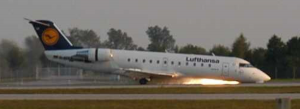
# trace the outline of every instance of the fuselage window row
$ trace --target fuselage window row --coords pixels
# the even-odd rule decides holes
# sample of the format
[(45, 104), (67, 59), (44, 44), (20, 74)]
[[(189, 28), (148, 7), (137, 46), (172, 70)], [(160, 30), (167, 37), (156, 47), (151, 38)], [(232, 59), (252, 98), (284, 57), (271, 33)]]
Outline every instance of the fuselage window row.
[[(170, 62), (172, 66), (173, 65), (176, 63), (173, 61)], [(196, 67), (198, 65), (196, 63), (192, 63), (194, 64), (192, 65)], [(131, 62), (131, 58), (128, 58), (127, 61), (130, 62)], [(153, 60), (149, 60), (149, 63), (152, 64)], [(146, 59), (143, 59), (142, 62), (145, 63), (146, 61)], [(157, 60), (156, 63), (159, 64), (160, 62), (160, 60)], [(178, 62), (178, 66), (181, 66), (181, 62)], [(186, 62), (186, 66), (189, 66), (189, 62)], [(165, 61), (164, 60), (164, 64), (167, 64), (169, 62)], [(138, 59), (135, 59), (135, 62), (138, 63)], [(205, 64), (201, 63), (201, 67), (205, 66), (203, 65)], [(208, 64), (208, 67), (211, 67), (211, 64)], [(57, 56), (55, 56), (55, 58), (60, 58)]]

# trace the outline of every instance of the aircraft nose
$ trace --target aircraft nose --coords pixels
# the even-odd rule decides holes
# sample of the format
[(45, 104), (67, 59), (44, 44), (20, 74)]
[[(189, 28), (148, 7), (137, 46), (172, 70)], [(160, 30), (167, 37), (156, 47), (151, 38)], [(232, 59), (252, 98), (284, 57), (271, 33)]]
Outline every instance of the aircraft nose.
[(264, 81), (270, 81), (271, 79), (271, 77), (266, 74), (265, 73)]
[(270, 81), (271, 79), (272, 78), (265, 73), (265, 72), (259, 70), (261, 75), (262, 80), (265, 81)]

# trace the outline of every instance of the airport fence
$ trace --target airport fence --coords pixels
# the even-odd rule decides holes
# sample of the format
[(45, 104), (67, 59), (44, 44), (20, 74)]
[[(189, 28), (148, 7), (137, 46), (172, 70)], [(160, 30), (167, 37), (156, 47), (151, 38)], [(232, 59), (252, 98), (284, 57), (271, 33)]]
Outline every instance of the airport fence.
[(105, 84), (120, 83), (131, 83), (132, 81), (131, 79), (114, 74), (97, 72), (82, 69), (70, 67), (36, 67), (33, 72), (29, 73), (21, 70), (8, 73), (4, 76), (1, 76), (1, 72), (0, 75), (0, 83), (14, 82), (18, 82), (22, 84), (24, 83), (22, 82), (35, 81), (43, 81), (43, 82), (47, 81), (49, 83), (47, 83), (48, 85), (51, 81), (54, 85), (54, 83), (63, 82), (68, 84), (93, 83), (101, 83)]
[(85, 70), (77, 68), (69, 67), (49, 67), (45, 68), (36, 68), (36, 70), (35, 79), (39, 80), (44, 79), (57, 79), (62, 78), (77, 79), (88, 80), (86, 79), (95, 80), (112, 81), (119, 81), (121, 77), (118, 75), (105, 73), (89, 71), (90, 70)]

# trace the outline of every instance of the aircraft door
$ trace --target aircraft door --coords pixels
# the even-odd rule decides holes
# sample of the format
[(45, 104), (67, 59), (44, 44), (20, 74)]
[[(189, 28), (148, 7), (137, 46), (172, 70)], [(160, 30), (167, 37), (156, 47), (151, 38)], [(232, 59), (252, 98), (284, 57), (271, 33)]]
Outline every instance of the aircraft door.
[(229, 63), (223, 63), (222, 66), (222, 75), (225, 76), (229, 76)]

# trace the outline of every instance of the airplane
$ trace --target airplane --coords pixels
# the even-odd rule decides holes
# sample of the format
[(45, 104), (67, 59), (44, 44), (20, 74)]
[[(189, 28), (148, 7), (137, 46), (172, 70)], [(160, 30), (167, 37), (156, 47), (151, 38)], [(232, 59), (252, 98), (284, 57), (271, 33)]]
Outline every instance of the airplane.
[(103, 48), (86, 48), (73, 46), (72, 44), (59, 28), (52, 21), (46, 20), (31, 20), (24, 18), (32, 25), (45, 49), (44, 53), (49, 60), (59, 63), (79, 68), (102, 72), (107, 72), (129, 77), (138, 81), (142, 86), (152, 80), (162, 78), (174, 79), (179, 78), (206, 78), (227, 80), (231, 80), (246, 83), (263, 83), (272, 79), (267, 74), (251, 65), (248, 61), (239, 58), (210, 55), (203, 55), (185, 54), (156, 52), (127, 50), (122, 50)]

